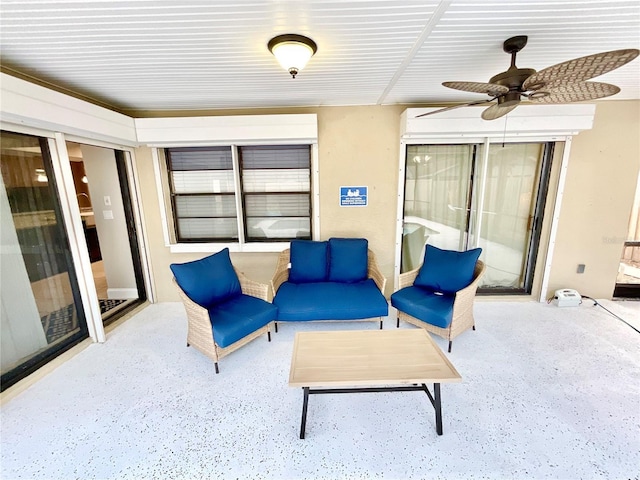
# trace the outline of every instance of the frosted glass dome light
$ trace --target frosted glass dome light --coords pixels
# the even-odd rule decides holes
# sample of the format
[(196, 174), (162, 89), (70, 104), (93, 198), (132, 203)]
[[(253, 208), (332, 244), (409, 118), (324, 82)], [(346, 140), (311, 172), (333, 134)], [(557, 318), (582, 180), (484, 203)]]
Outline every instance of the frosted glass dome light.
[(269, 41), (268, 46), (269, 49), (283, 68), (288, 71), (294, 79), (299, 71), (303, 69), (310, 59), (317, 52), (317, 46), (314, 41), (306, 37), (295, 34), (283, 34), (275, 37)]

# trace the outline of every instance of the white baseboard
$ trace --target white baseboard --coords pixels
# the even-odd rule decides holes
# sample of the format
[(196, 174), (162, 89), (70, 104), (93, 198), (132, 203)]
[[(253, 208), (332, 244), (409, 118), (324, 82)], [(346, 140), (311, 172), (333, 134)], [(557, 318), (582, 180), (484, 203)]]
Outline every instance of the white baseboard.
[(107, 288), (107, 295), (108, 299), (138, 299), (138, 293), (137, 289), (133, 288)]

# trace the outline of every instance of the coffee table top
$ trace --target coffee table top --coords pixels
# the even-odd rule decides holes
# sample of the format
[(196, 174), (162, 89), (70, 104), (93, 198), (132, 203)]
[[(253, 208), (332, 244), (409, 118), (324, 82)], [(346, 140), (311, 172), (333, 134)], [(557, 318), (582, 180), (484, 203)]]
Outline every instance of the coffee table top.
[(297, 387), (373, 385), (456, 382), (461, 381), (461, 377), (442, 351), (424, 329), (402, 329), (397, 330), (322, 331), (318, 332), (297, 332), (295, 339), (289, 381), (289, 385)]

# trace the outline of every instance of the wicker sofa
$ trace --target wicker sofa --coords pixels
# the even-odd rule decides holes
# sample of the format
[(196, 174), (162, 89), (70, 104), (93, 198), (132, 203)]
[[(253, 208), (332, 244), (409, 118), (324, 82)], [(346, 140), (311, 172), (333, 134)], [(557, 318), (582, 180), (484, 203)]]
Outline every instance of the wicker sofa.
[(388, 303), (383, 294), (386, 284), (386, 279), (379, 269), (374, 253), (370, 250), (366, 239), (346, 238), (332, 238), (326, 241), (293, 240), (290, 248), (281, 252), (271, 284), (274, 293), (273, 304), (279, 307), (275, 327), (277, 333), (277, 322), (300, 321), (344, 320), (380, 320), (380, 329), (383, 325), (382, 318), (388, 314)]

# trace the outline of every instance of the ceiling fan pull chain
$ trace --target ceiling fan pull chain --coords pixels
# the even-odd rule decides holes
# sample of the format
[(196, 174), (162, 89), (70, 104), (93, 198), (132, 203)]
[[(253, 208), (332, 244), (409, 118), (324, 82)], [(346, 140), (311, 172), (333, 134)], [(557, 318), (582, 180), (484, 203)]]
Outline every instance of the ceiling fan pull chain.
[(505, 115), (504, 119), (505, 119), (504, 123), (503, 138), (502, 144), (502, 148), (505, 148), (505, 144), (506, 134), (507, 127), (508, 115)]

